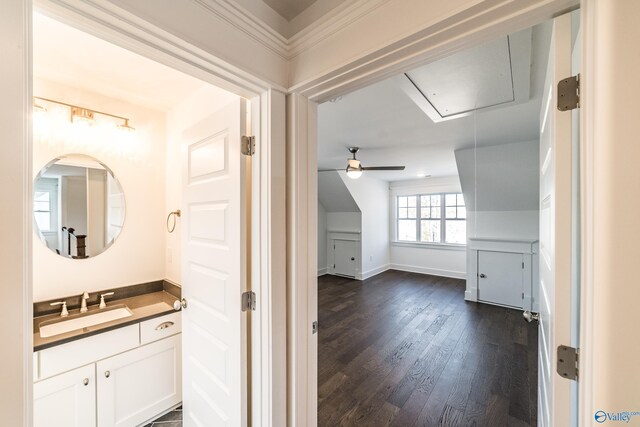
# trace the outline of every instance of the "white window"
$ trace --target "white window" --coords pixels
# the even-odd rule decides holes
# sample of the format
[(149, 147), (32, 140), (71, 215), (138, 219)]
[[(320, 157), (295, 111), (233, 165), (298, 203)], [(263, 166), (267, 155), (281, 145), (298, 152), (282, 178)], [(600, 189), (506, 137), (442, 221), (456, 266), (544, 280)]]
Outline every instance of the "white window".
[(466, 244), (466, 210), (462, 193), (443, 193), (441, 194), (432, 194), (397, 196), (396, 203), (397, 241), (439, 244)]

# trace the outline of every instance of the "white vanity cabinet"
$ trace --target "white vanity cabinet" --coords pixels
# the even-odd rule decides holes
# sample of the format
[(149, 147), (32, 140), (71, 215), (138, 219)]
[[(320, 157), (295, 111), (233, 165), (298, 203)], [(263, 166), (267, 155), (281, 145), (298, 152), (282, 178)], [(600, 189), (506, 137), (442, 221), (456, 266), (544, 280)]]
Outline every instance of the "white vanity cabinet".
[(96, 423), (96, 393), (95, 366), (92, 364), (64, 373), (34, 384), (33, 395), (34, 427), (94, 427)]
[(175, 335), (98, 362), (96, 366), (97, 370), (98, 427), (114, 426), (121, 427), (139, 425), (181, 401), (181, 336)]
[(465, 300), (482, 302), (536, 312), (538, 311), (538, 240), (512, 240), (484, 238), (482, 239), (469, 239), (467, 246), (467, 288), (465, 294)]
[[(176, 312), (136, 324), (39, 351), (36, 355), (34, 372), (39, 372), (39, 380), (34, 385), (34, 427), (133, 427), (138, 426), (182, 402), (181, 379), (181, 346), (180, 313)], [(79, 362), (85, 366), (78, 367)]]

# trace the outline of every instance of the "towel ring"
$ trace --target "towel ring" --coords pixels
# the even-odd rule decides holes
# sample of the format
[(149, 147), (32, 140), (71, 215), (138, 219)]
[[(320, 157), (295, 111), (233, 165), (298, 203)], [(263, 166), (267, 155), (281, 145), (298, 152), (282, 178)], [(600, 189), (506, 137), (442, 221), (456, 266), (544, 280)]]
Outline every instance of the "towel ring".
[[(173, 211), (168, 214), (166, 222), (167, 230), (171, 234), (175, 229), (177, 221), (176, 218), (181, 216), (181, 210), (175, 210), (177, 211)], [(170, 225), (170, 221), (173, 217), (173, 221), (172, 225)]]

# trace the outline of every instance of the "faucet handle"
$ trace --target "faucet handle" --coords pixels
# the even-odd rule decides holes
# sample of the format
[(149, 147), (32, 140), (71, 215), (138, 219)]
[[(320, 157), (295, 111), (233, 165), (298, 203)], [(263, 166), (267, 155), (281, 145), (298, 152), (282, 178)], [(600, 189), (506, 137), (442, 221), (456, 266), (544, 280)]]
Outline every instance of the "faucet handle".
[(99, 307), (101, 309), (106, 308), (105, 297), (108, 297), (114, 295), (114, 292), (107, 292), (109, 293), (101, 294), (101, 297)]
[(88, 298), (89, 300), (89, 295), (87, 291), (85, 291), (81, 297), (81, 304), (80, 313), (84, 313), (88, 311), (87, 302)]
[(60, 316), (63, 317), (65, 317), (69, 315), (66, 304), (66, 301), (58, 301), (60, 302), (56, 302), (50, 303), (50, 306), (53, 306), (62, 305), (62, 308)]

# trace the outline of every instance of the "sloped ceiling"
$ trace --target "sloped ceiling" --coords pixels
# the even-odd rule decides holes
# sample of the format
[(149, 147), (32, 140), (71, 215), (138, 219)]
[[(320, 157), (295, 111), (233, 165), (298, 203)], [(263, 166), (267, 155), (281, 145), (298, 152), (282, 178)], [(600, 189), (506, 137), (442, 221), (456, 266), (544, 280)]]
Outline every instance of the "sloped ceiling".
[(539, 139), (539, 115), (551, 30), (549, 22), (534, 27), (531, 31), (531, 58), (522, 66), (530, 67), (529, 98), (520, 103), (514, 102), (472, 113), (460, 118), (435, 122), (405, 93), (397, 80), (406, 81), (406, 76), (402, 75), (383, 81), (319, 106), (318, 145), (318, 168), (343, 168), (348, 156), (347, 147), (356, 146), (361, 148), (358, 157), (365, 166), (396, 164), (407, 166), (404, 172), (375, 172), (374, 177), (388, 181), (397, 181), (414, 179), (423, 173), (434, 177), (457, 175), (457, 170), (454, 151), (475, 146), (489, 146)]
[(360, 212), (359, 208), (343, 181), (337, 172), (323, 172), (318, 174), (318, 199), (320, 204), (324, 207), (327, 212)]

